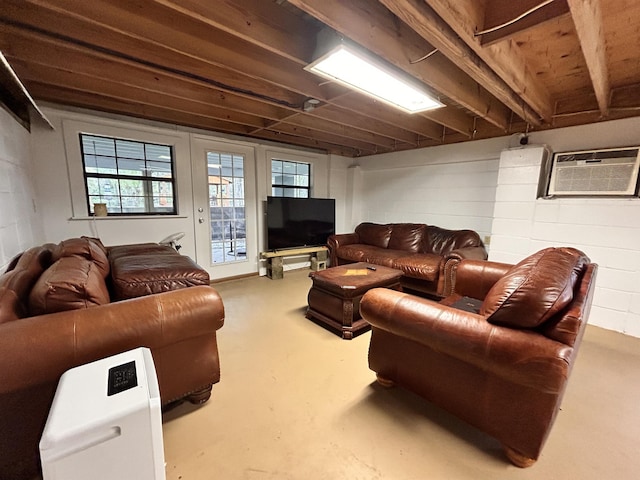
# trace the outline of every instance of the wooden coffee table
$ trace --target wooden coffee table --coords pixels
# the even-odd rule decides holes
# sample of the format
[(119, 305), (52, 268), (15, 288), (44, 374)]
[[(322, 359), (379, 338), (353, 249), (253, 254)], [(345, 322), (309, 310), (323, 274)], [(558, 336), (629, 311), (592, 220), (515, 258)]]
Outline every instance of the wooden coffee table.
[(325, 327), (346, 339), (350, 339), (370, 329), (370, 325), (360, 316), (359, 309), (360, 300), (367, 291), (373, 288), (382, 287), (401, 290), (400, 281), (402, 271), (382, 266), (365, 263), (354, 263), (311, 273), (312, 285), (308, 295), (308, 306), (306, 317)]

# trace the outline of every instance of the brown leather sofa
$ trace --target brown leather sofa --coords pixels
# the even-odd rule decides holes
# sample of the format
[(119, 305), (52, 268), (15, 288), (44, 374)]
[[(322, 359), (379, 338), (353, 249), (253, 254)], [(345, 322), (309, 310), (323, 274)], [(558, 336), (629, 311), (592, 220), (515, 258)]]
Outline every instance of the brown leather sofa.
[(487, 260), (488, 255), (483, 243), (478, 234), (471, 230), (449, 230), (434, 226), (408, 223), (380, 224), (365, 222), (357, 226), (354, 233), (333, 235), (328, 238), (328, 243), (331, 267), (356, 262), (365, 262), (389, 267), (404, 271), (401, 283), (403, 288), (439, 297), (447, 296), (451, 289), (451, 269), (454, 263), (464, 258)]
[(587, 322), (594, 291), (597, 267), (580, 251), (570, 248), (552, 248), (542, 250), (515, 265), (484, 261), (462, 260), (455, 268), (455, 292), (440, 303), (386, 289), (374, 289), (366, 293), (361, 302), (361, 314), (372, 326), (369, 356), (369, 367), (376, 372), (380, 383), (386, 386), (396, 384), (414, 392), (495, 438), (502, 444), (509, 459), (519, 467), (529, 466), (537, 460), (558, 412)]
[(150, 348), (154, 359), (163, 407), (186, 399), (194, 403), (203, 403), (209, 398), (212, 386), (220, 377), (216, 332), (224, 323), (224, 306), (216, 290), (209, 286), (209, 275), (190, 259), (165, 246), (153, 243), (105, 248), (97, 239), (79, 238), (32, 248), (15, 258), (0, 279), (0, 479), (31, 479), (39, 469), (38, 444), (60, 376), (70, 368), (141, 346)]

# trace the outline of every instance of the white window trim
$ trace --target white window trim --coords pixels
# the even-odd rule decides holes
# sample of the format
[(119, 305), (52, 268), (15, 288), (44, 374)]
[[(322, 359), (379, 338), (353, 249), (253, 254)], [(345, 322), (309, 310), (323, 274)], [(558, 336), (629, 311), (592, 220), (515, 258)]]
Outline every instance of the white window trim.
[(307, 154), (289, 151), (290, 150), (266, 149), (265, 154), (267, 165), (266, 174), (267, 188), (268, 196), (272, 195), (271, 170), (272, 160), (281, 160), (302, 163), (308, 163), (310, 166), (310, 181), (309, 198), (327, 198), (329, 191), (328, 179), (323, 175), (317, 175), (317, 172), (328, 171), (328, 156), (319, 154)]
[[(177, 215), (169, 215), (173, 218), (183, 216), (190, 209), (191, 203), (190, 199), (180, 199), (180, 192), (191, 192), (190, 154), (188, 136), (177, 133), (161, 132), (155, 129), (136, 126), (129, 128), (125, 128), (107, 123), (100, 123), (72, 120), (63, 120), (63, 135), (64, 139), (72, 208), (72, 219), (85, 219), (91, 215), (88, 211), (84, 180), (84, 170), (79, 139), (79, 133), (85, 133), (127, 139), (138, 141), (168, 145), (173, 147), (174, 157), (175, 192), (174, 197), (177, 204)], [(138, 216), (137, 218), (154, 218), (158, 216), (150, 215), (148, 216)], [(118, 218), (129, 218), (126, 216), (119, 216)]]

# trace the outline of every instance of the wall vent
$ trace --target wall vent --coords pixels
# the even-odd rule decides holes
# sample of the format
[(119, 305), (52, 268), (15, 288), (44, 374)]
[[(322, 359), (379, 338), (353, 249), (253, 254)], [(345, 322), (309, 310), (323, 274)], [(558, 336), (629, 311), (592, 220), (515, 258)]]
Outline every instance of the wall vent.
[(552, 196), (633, 196), (638, 194), (638, 178), (640, 159), (640, 147), (556, 153), (553, 157), (548, 195)]

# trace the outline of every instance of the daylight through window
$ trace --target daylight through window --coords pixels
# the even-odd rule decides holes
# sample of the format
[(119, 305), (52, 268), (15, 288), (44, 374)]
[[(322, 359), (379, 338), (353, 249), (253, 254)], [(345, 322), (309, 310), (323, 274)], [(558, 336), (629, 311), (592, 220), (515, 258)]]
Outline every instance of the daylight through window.
[(306, 163), (280, 160), (273, 159), (272, 162), (272, 196), (287, 197), (309, 198), (310, 184), (310, 164)]
[(87, 195), (88, 211), (93, 215), (95, 203), (106, 203), (108, 215), (177, 214), (175, 195), (175, 182), (173, 158), (173, 151), (171, 146), (80, 133), (80, 140), (84, 170), (84, 176)]

